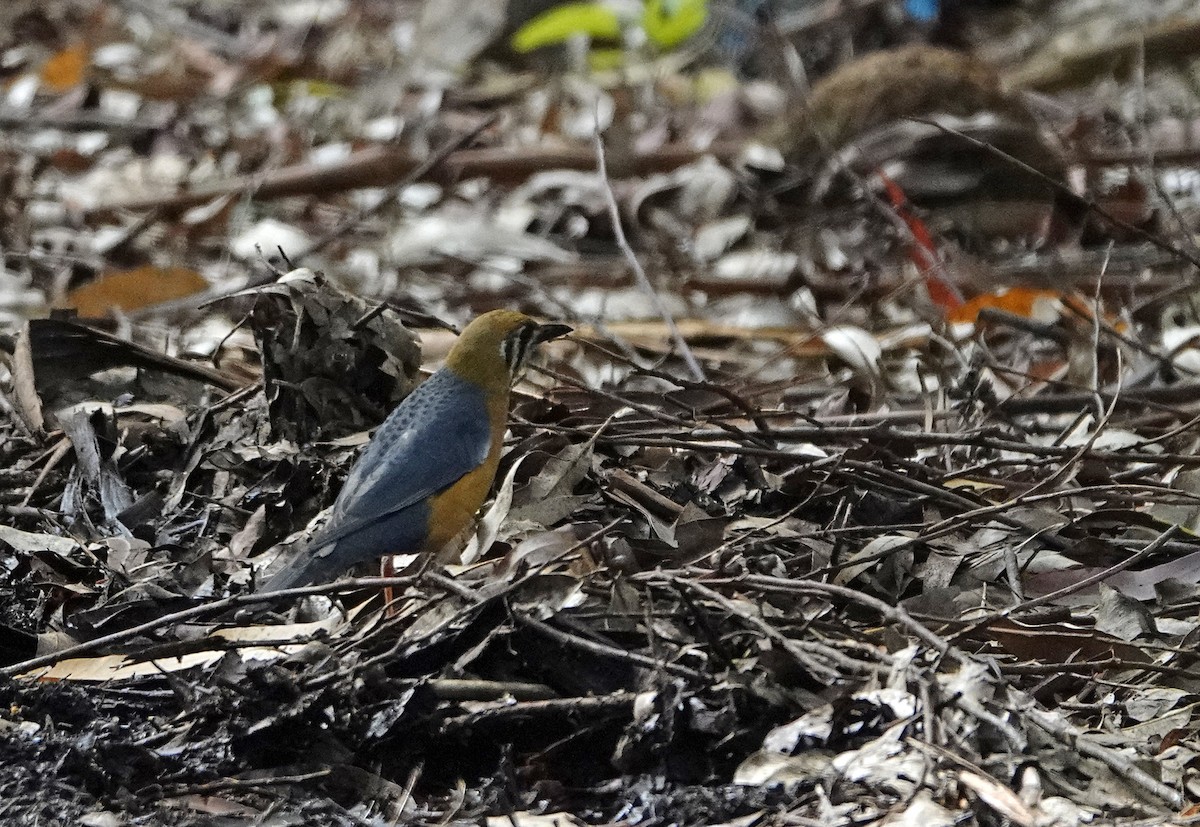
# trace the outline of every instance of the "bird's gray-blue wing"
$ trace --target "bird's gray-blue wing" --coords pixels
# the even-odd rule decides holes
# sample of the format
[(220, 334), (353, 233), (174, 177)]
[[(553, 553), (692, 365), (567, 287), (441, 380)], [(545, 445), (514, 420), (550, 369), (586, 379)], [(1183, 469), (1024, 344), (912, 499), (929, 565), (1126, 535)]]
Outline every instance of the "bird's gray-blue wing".
[(491, 433), (483, 390), (443, 369), (413, 391), (387, 418), (356, 462), (336, 502), (329, 522), (263, 586), (269, 591), (328, 579), (351, 566), (391, 552), (414, 550), (424, 542), (429, 514), (428, 499), (482, 464), (488, 455)]
[(489, 453), (491, 433), (484, 393), (479, 387), (442, 368), (415, 390), (383, 423), (354, 466), (339, 495), (329, 524), (314, 538), (313, 545), (331, 543), (355, 533), (363, 527), (420, 502), (446, 488), (483, 463)]

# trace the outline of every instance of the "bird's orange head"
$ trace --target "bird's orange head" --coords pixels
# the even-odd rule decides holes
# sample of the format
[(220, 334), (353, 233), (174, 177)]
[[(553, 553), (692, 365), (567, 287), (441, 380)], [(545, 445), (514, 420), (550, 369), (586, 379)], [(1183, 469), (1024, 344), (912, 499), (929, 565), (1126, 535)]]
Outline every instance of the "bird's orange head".
[(506, 392), (512, 382), (520, 373), (527, 358), (537, 344), (568, 334), (572, 329), (566, 325), (550, 323), (543, 324), (520, 312), (508, 310), (494, 310), (477, 317), (465, 328), (447, 356), (446, 366), (460, 377), (477, 384), (490, 392)]

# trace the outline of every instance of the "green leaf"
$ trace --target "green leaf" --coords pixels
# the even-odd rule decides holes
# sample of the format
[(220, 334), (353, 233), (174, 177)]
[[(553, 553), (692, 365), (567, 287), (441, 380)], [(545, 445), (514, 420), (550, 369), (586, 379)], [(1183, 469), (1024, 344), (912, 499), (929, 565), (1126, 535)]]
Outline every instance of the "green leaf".
[(642, 22), (642, 26), (650, 40), (658, 47), (664, 49), (671, 49), (691, 37), (701, 29), (707, 20), (708, 8), (707, 0), (648, 0), (645, 5)]
[(543, 47), (560, 44), (577, 35), (586, 35), (593, 39), (618, 39), (620, 35), (620, 22), (614, 10), (599, 2), (586, 3), (570, 3), (558, 6), (535, 17), (515, 32), (511, 39), (511, 46), (517, 53), (527, 53)]

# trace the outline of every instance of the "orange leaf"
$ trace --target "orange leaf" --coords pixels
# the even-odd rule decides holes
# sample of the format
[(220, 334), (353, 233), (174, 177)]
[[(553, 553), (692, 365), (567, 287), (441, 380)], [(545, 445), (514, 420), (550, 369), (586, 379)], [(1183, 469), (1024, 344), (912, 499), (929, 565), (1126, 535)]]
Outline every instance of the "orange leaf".
[(89, 48), (82, 42), (77, 42), (60, 51), (48, 59), (43, 65), (40, 72), (40, 79), (48, 91), (55, 93), (63, 93), (75, 87), (83, 81), (89, 58)]
[(112, 308), (129, 311), (192, 295), (207, 289), (208, 282), (195, 271), (180, 267), (161, 268), (146, 266), (130, 270), (105, 272), (96, 280), (71, 291), (66, 298), (65, 305), (76, 308), (81, 316), (94, 318), (106, 316)]
[(985, 308), (994, 308), (1024, 318), (1048, 321), (1047, 308), (1057, 317), (1059, 303), (1070, 301), (1070, 297), (1054, 290), (1019, 287), (1010, 287), (993, 293), (983, 294), (974, 297), (949, 314), (949, 320), (953, 323), (975, 323), (981, 310)]

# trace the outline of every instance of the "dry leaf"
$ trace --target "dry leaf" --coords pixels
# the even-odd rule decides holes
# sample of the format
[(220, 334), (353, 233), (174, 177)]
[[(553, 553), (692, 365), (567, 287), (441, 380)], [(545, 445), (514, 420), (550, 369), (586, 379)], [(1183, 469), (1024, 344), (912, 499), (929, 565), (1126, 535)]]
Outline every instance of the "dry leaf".
[(198, 294), (208, 289), (208, 282), (195, 271), (181, 267), (159, 268), (151, 265), (123, 271), (107, 271), (94, 281), (71, 291), (63, 302), (66, 306), (75, 308), (82, 317), (100, 318), (108, 315), (112, 309), (128, 312)]
[(43, 65), (40, 72), (40, 80), (49, 92), (59, 94), (68, 91), (83, 82), (90, 57), (90, 52), (86, 44), (81, 41), (68, 46), (51, 57)]

